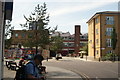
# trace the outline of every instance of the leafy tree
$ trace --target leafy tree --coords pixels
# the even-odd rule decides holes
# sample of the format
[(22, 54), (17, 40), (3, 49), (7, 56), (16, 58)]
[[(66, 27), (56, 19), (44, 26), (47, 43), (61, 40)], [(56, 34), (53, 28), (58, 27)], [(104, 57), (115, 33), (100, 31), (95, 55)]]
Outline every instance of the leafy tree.
[(88, 44), (86, 44), (83, 48), (83, 49), (86, 53), (87, 56), (88, 54)]
[(8, 36), (9, 38), (11, 34), (13, 29), (14, 29), (14, 26), (11, 26), (11, 21), (9, 20), (6, 21), (5, 30), (5, 38), (6, 40)]
[(34, 44), (33, 40), (28, 40), (22, 45), (25, 47), (29, 47), (32, 51), (32, 47), (36, 45)]
[(112, 36), (111, 34), (111, 38), (112, 42), (111, 40), (112, 48), (114, 50), (115, 50), (117, 42), (117, 36), (115, 28), (113, 26)]
[(5, 39), (5, 49), (9, 49), (11, 45), (12, 39), (11, 38), (9, 39)]
[(9, 20), (7, 20), (5, 26), (5, 49), (6, 49), (10, 48), (12, 40), (10, 37), (11, 37), (12, 31), (14, 28), (14, 26), (11, 26), (11, 21)]
[[(36, 49), (38, 46), (44, 47), (44, 46), (49, 44), (50, 43), (49, 38), (49, 34), (53, 32), (57, 29), (57, 25), (54, 29), (51, 30), (51, 27), (47, 27), (49, 22), (49, 14), (47, 14), (47, 10), (46, 5), (44, 2), (43, 5), (39, 5), (39, 3), (35, 8), (34, 13), (33, 11), (29, 17), (27, 17), (24, 15), (25, 20), (26, 18), (26, 23), (24, 24), (20, 24), (21, 26), (27, 29), (31, 29), (30, 28), (32, 25), (32, 30), (34, 30), (34, 33), (33, 33), (35, 36), (36, 37), (31, 39), (35, 39), (31, 42), (33, 43), (31, 44), (29, 40), (29, 46), (31, 46), (35, 47), (36, 45)], [(35, 44), (35, 45), (31, 45), (33, 44)]]
[[(88, 44), (85, 44), (85, 46), (82, 46), (84, 47), (79, 49), (86, 52), (86, 56), (88, 56)], [(83, 56), (83, 55), (82, 54), (82, 56)]]
[(62, 49), (64, 45), (63, 43), (63, 39), (59, 36), (54, 36), (56, 37), (52, 37), (51, 40), (52, 41), (50, 46), (50, 50), (52, 50), (56, 52)]

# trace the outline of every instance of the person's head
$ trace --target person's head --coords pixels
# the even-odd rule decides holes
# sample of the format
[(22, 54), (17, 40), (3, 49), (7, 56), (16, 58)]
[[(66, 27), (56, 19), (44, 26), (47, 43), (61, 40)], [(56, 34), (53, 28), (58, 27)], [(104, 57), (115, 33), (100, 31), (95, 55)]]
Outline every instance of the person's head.
[(21, 57), (20, 60), (24, 60), (24, 57)]
[(42, 62), (44, 59), (42, 55), (37, 54), (37, 55), (34, 56), (34, 60), (36, 65), (42, 64)]

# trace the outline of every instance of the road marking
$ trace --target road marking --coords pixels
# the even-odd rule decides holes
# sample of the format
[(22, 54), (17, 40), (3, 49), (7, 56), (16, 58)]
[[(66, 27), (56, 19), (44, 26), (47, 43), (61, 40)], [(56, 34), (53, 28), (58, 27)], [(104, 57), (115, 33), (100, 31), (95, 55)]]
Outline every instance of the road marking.
[(102, 80), (97, 77), (96, 78), (96, 79), (97, 80)]
[(82, 77), (80, 78), (83, 78), (87, 80), (91, 80), (89, 76), (88, 76), (84, 73), (79, 72), (79, 73), (76, 71), (71, 70), (71, 71), (76, 73)]

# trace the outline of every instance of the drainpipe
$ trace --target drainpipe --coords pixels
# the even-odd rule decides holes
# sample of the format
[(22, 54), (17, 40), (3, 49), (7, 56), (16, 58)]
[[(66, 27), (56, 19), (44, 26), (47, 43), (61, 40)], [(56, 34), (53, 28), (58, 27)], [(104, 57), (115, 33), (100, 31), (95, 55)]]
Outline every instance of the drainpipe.
[(94, 53), (94, 60), (96, 57), (95, 53), (96, 51), (95, 45), (96, 43), (95, 32), (95, 17), (94, 20), (93, 29), (94, 27), (93, 31), (94, 30), (93, 34), (94, 32), (93, 37), (94, 35), (94, 45), (93, 43), (94, 47), (93, 45)]

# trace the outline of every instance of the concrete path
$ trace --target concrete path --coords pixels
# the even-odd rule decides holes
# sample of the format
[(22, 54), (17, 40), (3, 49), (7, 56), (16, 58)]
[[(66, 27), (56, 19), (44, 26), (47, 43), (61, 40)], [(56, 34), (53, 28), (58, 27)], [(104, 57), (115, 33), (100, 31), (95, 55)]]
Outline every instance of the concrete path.
[(5, 66), (4, 67), (4, 71), (3, 78), (8, 79), (13, 79), (15, 77), (16, 71), (11, 70), (7, 70), (9, 69)]
[(56, 67), (48, 66), (47, 65), (47, 70), (48, 74), (47, 72), (47, 78), (55, 78), (64, 79), (71, 78), (74, 79), (72, 78), (82, 80), (80, 76), (77, 74), (71, 71), (64, 69)]

